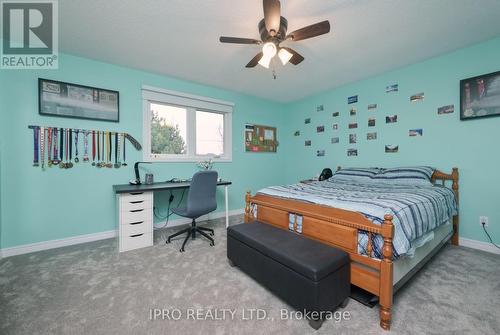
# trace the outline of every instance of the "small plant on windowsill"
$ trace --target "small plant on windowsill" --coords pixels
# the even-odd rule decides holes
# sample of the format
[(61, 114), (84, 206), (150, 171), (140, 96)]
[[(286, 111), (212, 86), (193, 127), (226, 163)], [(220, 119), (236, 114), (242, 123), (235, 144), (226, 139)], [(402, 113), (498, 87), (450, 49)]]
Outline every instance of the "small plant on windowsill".
[(198, 162), (197, 165), (201, 170), (211, 170), (213, 166), (214, 163), (211, 157), (210, 159)]

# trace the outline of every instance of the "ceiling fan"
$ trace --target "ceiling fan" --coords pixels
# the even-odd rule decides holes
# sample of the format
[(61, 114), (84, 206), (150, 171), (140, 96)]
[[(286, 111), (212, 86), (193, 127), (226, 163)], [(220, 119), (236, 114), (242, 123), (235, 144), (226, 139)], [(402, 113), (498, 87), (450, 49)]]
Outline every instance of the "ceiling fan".
[(231, 37), (221, 36), (219, 40), (223, 43), (248, 44), (253, 44), (262, 45), (262, 51), (257, 54), (245, 67), (252, 68), (259, 64), (268, 69), (272, 58), (277, 54), (283, 65), (290, 63), (297, 65), (303, 61), (304, 57), (291, 48), (285, 47), (281, 47), (280, 43), (288, 40), (293, 41), (299, 41), (325, 34), (330, 31), (330, 24), (328, 20), (307, 26), (287, 34), (287, 27), (288, 23), (287, 19), (281, 16), (281, 5), (279, 0), (263, 0), (264, 18), (258, 24), (261, 40), (246, 38)]

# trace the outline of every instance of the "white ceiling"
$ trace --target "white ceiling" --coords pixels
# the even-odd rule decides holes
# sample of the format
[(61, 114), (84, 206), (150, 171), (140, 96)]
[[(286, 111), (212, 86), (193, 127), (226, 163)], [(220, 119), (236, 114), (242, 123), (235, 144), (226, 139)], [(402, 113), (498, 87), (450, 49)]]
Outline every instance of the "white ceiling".
[(332, 26), (332, 33), (308, 40), (286, 43), (306, 58), (299, 66), (276, 64), (277, 79), (273, 81), (271, 71), (258, 66), (247, 70), (244, 65), (261, 49), (256, 45), (220, 44), (219, 35), (254, 38), (259, 38), (257, 24), (262, 18), (262, 0), (171, 0), (165, 1), (143, 0), (59, 0), (60, 34), (60, 51), (90, 58), (176, 77), (282, 102), (293, 101), (332, 88), (438, 55), (500, 35), (500, 0), (337, 0), (333, 1), (315, 0), (282, 0), (282, 13), (289, 21), (289, 32), (307, 25), (328, 19)]

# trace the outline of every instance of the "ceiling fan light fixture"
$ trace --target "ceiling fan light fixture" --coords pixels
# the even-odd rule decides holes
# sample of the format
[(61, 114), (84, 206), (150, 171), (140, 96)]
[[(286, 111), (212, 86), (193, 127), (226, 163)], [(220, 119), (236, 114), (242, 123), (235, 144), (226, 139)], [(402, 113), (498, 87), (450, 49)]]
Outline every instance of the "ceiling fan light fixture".
[(286, 50), (287, 49), (281, 48), (278, 53), (278, 57), (279, 57), (283, 65), (286, 65), (290, 60), (293, 56), (293, 54)]
[(264, 54), (264, 56), (259, 60), (258, 64), (259, 64), (265, 68), (268, 69), (271, 61), (272, 57), (269, 57)]
[(271, 59), (272, 58), (276, 55), (277, 51), (277, 49), (276, 45), (272, 42), (268, 42), (263, 45), (262, 50), (264, 57)]

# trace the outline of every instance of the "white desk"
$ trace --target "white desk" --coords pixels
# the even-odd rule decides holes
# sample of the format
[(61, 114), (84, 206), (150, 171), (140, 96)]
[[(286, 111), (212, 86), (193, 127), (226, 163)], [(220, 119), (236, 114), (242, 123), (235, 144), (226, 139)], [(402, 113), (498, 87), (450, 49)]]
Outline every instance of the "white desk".
[[(121, 185), (114, 185), (113, 189), (117, 196), (117, 214), (119, 229), (119, 251), (121, 252), (145, 247), (153, 245), (153, 221), (154, 192), (158, 191), (180, 189), (187, 189), (191, 186), (189, 182), (178, 183), (176, 182), (166, 182), (162, 183), (156, 183), (149, 185), (131, 185), (127, 184)], [(224, 186), (225, 200), (225, 213), (226, 229), (229, 225), (228, 188), (232, 183), (228, 181), (221, 181), (216, 185)]]

